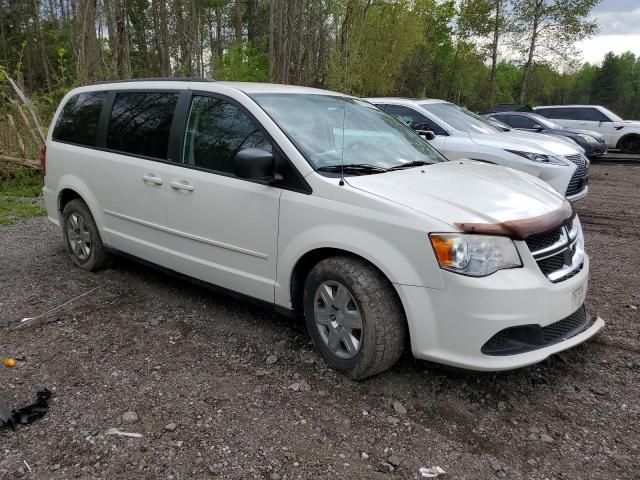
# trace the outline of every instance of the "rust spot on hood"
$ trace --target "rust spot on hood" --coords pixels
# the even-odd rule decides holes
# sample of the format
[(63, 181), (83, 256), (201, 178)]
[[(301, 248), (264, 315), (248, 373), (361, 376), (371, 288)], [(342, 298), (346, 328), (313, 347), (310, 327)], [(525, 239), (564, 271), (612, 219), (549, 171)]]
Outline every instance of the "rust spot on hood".
[(506, 236), (515, 240), (524, 240), (532, 235), (546, 233), (557, 229), (573, 220), (576, 214), (574, 207), (566, 200), (561, 208), (545, 214), (525, 219), (512, 220), (494, 224), (484, 223), (455, 223), (455, 225), (461, 232), (466, 233), (501, 236)]

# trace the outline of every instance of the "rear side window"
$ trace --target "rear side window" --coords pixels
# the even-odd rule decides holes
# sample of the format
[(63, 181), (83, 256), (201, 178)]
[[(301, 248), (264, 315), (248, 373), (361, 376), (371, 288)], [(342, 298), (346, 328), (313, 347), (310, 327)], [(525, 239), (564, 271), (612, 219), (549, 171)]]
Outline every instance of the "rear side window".
[(106, 92), (88, 92), (81, 93), (70, 98), (63, 108), (56, 123), (52, 136), (54, 140), (69, 142), (89, 146), (94, 146), (96, 141), (96, 136), (98, 123), (104, 101), (106, 97)]
[(606, 122), (610, 121), (608, 117), (605, 116), (602, 112), (595, 108), (581, 108), (580, 111), (580, 120), (591, 121), (596, 121), (600, 122), (602, 121)]
[(141, 92), (117, 93), (109, 121), (106, 148), (132, 154), (162, 159), (166, 159), (171, 126), (179, 93)]
[(185, 139), (183, 163), (220, 172), (234, 173), (234, 158), (236, 153), (244, 149), (257, 148), (272, 152), (272, 146), (254, 121), (235, 105), (224, 100), (203, 96), (194, 96), (192, 101)]
[(515, 128), (533, 129), (537, 122), (529, 118), (524, 116), (514, 115), (509, 115), (509, 125)]

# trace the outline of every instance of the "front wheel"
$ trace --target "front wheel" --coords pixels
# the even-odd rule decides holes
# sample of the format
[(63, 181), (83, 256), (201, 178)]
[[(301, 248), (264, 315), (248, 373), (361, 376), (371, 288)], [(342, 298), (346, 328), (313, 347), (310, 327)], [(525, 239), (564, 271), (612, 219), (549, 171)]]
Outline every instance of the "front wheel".
[(392, 285), (379, 270), (362, 260), (346, 256), (336, 256), (320, 261), (311, 271), (306, 279), (304, 293), (304, 314), (310, 336), (328, 365), (354, 379), (362, 379), (379, 373), (393, 366), (403, 353), (407, 336), (406, 322), (402, 308)]
[(620, 147), (623, 153), (632, 154), (636, 154), (640, 153), (640, 135), (631, 135), (621, 140)]

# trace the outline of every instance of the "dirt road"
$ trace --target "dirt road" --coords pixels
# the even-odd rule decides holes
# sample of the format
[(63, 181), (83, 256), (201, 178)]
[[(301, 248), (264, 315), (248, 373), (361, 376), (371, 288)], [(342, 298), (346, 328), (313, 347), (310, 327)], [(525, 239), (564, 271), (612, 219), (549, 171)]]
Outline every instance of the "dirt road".
[[(74, 268), (67, 259), (59, 231), (42, 217), (0, 229), (0, 323), (37, 315), (97, 286), (97, 291), (45, 317), (36, 327), (13, 331), (0, 326), (0, 355), (20, 358), (16, 369), (0, 368), (0, 392), (15, 405), (30, 403), (40, 387), (55, 389), (55, 400), (47, 417), (15, 432), (0, 430), (0, 478), (83, 479), (206, 479), (416, 478), (420, 467), (441, 466), (451, 479), (638, 479), (640, 475), (640, 165), (593, 165), (590, 196), (578, 205), (592, 262), (588, 307), (607, 321), (607, 328), (589, 343), (529, 368), (497, 375), (454, 371), (406, 358), (390, 372), (357, 384), (327, 369), (312, 348), (301, 324), (124, 260), (95, 275)], [(137, 439), (104, 435), (111, 426), (144, 435)]]

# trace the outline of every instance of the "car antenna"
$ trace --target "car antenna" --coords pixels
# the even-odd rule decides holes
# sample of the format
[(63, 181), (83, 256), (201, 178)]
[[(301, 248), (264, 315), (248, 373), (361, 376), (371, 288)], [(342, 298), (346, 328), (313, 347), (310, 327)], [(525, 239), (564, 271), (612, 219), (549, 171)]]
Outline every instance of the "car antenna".
[(345, 132), (346, 112), (346, 108), (344, 102), (343, 103), (343, 114), (342, 133), (342, 137), (341, 160), (341, 177), (339, 183), (340, 186), (344, 186), (345, 182), (344, 181), (344, 158), (345, 136)]

